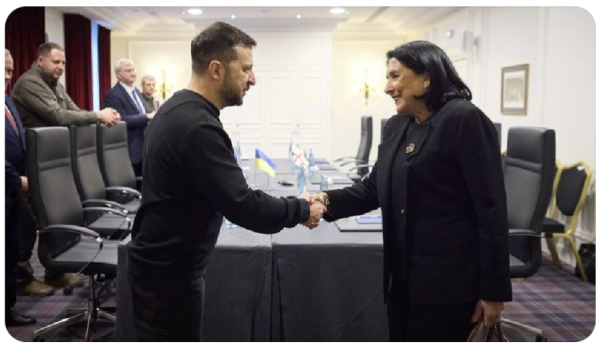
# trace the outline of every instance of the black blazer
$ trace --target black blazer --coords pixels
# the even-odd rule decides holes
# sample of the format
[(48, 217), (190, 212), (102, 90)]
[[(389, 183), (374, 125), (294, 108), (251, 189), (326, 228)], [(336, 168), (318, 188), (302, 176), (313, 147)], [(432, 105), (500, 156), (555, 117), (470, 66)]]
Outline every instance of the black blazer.
[[(131, 162), (136, 164), (141, 162), (143, 153), (143, 146), (146, 126), (149, 119), (144, 115), (151, 112), (146, 109), (146, 114), (141, 114), (137, 107), (123, 86), (118, 81), (115, 86), (107, 92), (104, 103), (104, 107), (110, 107), (115, 109), (121, 116), (123, 121), (127, 122), (127, 129), (128, 145)], [(134, 89), (141, 101), (142, 107), (145, 107), (141, 93), (136, 89)]]
[[(452, 99), (428, 120), (429, 129), (421, 143), (416, 143), (415, 150), (407, 159), (408, 171), (407, 180), (393, 184), (392, 166), (396, 156), (406, 128), (414, 119), (398, 114), (389, 120), (385, 128), (383, 141), (379, 147), (378, 160), (368, 179), (344, 189), (327, 191), (330, 203), (325, 219), (329, 221), (363, 213), (381, 207), (383, 218), (384, 256), (384, 291), (386, 299), (392, 285), (390, 235), (394, 232), (399, 235), (412, 234), (412, 242), (407, 244), (408, 258), (408, 284), (412, 305), (434, 305), (457, 304), (483, 299), (493, 301), (511, 301), (509, 266), (507, 208), (499, 144), (493, 123), (473, 103), (460, 99)], [(399, 196), (403, 205), (397, 211), (392, 208), (392, 195)], [(392, 184), (398, 191), (391, 191)], [(398, 189), (406, 185), (408, 189)]]
[(5, 115), (5, 184), (5, 205), (7, 208), (14, 205), (19, 202), (18, 193), (21, 186), (21, 176), (25, 176), (25, 132), (18, 112), (11, 98), (5, 94), (5, 106), (9, 109), (15, 120), (19, 133), (18, 136), (16, 132)]

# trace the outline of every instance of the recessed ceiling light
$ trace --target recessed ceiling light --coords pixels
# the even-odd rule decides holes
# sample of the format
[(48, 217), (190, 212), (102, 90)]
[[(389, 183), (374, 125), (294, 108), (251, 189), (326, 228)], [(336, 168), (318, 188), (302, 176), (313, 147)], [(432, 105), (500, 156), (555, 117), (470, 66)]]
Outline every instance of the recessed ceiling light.
[(331, 14), (341, 14), (346, 12), (347, 11), (343, 8), (331, 8), (330, 11)]
[(303, 17), (299, 14), (297, 15), (296, 16), (297, 19), (301, 19)]
[(188, 14), (193, 15), (199, 15), (203, 13), (204, 12), (200, 9), (196, 8), (191, 8), (193, 9), (188, 9), (187, 12)]
[(234, 15), (233, 13), (231, 16), (231, 19), (235, 19), (236, 17), (235, 13)]

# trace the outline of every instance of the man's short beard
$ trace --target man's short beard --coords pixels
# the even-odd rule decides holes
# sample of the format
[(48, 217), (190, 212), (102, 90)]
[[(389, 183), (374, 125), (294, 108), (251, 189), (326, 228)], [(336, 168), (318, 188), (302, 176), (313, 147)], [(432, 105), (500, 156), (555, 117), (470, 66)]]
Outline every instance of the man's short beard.
[(221, 96), (225, 102), (225, 106), (241, 106), (243, 103), (243, 97), (240, 92), (236, 90), (235, 85), (231, 82), (229, 70), (225, 67), (225, 77), (223, 86), (221, 90)]

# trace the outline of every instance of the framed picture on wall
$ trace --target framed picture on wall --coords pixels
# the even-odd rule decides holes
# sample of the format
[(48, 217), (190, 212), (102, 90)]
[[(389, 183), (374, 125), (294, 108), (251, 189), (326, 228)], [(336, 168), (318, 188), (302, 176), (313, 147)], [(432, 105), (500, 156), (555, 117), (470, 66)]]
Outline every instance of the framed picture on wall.
[(529, 64), (523, 64), (521, 65), (511, 66), (502, 68), (501, 107), (501, 113), (505, 115), (527, 115), (528, 82)]

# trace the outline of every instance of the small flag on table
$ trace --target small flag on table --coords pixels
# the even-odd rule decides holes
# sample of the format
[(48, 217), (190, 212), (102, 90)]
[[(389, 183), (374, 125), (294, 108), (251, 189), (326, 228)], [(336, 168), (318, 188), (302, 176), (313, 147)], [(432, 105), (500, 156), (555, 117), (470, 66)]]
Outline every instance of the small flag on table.
[(255, 167), (264, 171), (267, 173), (272, 177), (276, 176), (275, 175), (276, 166), (272, 160), (268, 158), (266, 154), (259, 149), (255, 149)]

